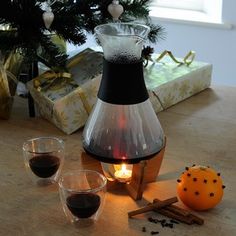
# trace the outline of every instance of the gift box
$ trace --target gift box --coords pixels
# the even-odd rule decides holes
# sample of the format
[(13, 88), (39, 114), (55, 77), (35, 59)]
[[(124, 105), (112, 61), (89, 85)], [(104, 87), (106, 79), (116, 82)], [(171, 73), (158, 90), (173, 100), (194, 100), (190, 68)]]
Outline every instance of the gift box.
[[(35, 80), (28, 82), (28, 87), (41, 115), (50, 121), (67, 134), (70, 134), (84, 126), (91, 110), (96, 101), (101, 78), (102, 64), (102, 60), (103, 56), (100, 52), (96, 52), (90, 49), (86, 49), (69, 60), (68, 67), (72, 75), (72, 79), (61, 80), (54, 77), (54, 81), (60, 81), (60, 83), (48, 82), (47, 84), (48, 79), (43, 77), (39, 77), (40, 83), (45, 85), (40, 91), (35, 85)], [(161, 111), (209, 87), (211, 82), (212, 64), (195, 61), (189, 64), (177, 63), (169, 57), (164, 57), (158, 62), (155, 60), (161, 56), (156, 54), (152, 56), (153, 62), (149, 62), (147, 67), (144, 68), (144, 73), (146, 85), (149, 93), (150, 99), (154, 108), (155, 112)]]
[(20, 54), (16, 53), (9, 53), (9, 54), (2, 56), (0, 62), (0, 119), (9, 119), (11, 112), (15, 94), (17, 83), (17, 78), (20, 72), (20, 70), (22, 62), (22, 57)]
[[(170, 52), (166, 51), (161, 54), (153, 54), (153, 61), (150, 61), (147, 66), (144, 70), (144, 74), (146, 86), (149, 91), (149, 95), (155, 111), (158, 112), (164, 110), (173, 105), (209, 87), (211, 83), (212, 65), (208, 63), (196, 61), (193, 60), (189, 61), (179, 58), (174, 58)], [(191, 56), (191, 53), (186, 54)], [(170, 57), (168, 53), (170, 53)]]
[[(100, 82), (100, 76), (102, 69), (102, 60), (103, 56), (101, 52), (96, 52), (91, 49), (85, 49), (85, 50), (69, 59), (67, 64), (71, 77), (65, 72), (65, 76), (51, 72), (46, 72), (26, 84), (33, 98), (40, 115), (50, 121), (60, 129), (67, 134), (71, 134), (78, 129), (84, 126), (92, 107), (95, 103), (97, 98), (97, 93)], [(58, 75), (61, 78), (57, 78)]]

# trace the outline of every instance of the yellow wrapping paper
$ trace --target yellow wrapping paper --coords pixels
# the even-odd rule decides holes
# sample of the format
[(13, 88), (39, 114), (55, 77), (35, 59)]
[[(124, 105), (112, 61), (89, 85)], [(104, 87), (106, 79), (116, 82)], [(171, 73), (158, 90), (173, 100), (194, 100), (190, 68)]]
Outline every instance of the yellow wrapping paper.
[(27, 86), (36, 104), (39, 114), (50, 121), (63, 131), (69, 135), (84, 125), (85, 120), (86, 121), (97, 98), (97, 93), (100, 81), (100, 76), (102, 69), (102, 61), (103, 55), (90, 49), (85, 49), (85, 50), (74, 56), (69, 59), (67, 65), (68, 73), (56, 73), (52, 71), (47, 71), (43, 73), (38, 77), (27, 83)]
[(8, 97), (10, 96), (10, 92), (9, 89), (7, 76), (6, 71), (3, 66), (4, 65), (0, 64), (0, 98), (4, 97)]
[(15, 93), (17, 82), (16, 74), (17, 75), (18, 75), (20, 71), (21, 61), (22, 63), (22, 58), (19, 54), (15, 53), (11, 53), (3, 59), (0, 63), (0, 118), (3, 119), (8, 119), (10, 116), (10, 114), (13, 102), (13, 98)]
[(8, 119), (9, 117), (12, 104), (13, 100), (11, 95), (10, 92), (8, 84), (7, 74), (5, 69), (4, 69), (3, 65), (0, 65), (0, 118), (4, 119)]

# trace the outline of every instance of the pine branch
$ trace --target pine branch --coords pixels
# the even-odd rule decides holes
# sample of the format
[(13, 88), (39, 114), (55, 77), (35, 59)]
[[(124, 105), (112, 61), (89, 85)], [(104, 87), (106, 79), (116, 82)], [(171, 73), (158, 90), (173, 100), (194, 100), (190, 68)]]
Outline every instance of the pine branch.
[[(67, 55), (61, 52), (57, 46), (51, 42), (50, 37), (46, 35), (46, 29), (42, 17), (43, 11), (41, 7), (45, 0), (4, 0), (1, 2), (0, 13), (0, 24), (7, 24), (11, 26), (12, 31), (6, 32), (0, 31), (0, 50), (6, 52), (19, 49), (25, 56), (28, 61), (34, 61), (39, 59), (39, 49), (44, 53), (42, 54), (48, 65), (55, 68), (64, 68)], [(85, 43), (86, 39), (85, 32), (93, 32), (93, 29), (98, 25), (112, 20), (110, 15), (107, 10), (108, 5), (111, 3), (111, 0), (77, 0), (75, 4), (73, 0), (67, 0), (65, 1), (55, 1), (51, 7), (55, 17), (50, 29), (49, 32), (58, 34), (59, 36), (72, 43), (78, 45)], [(156, 42), (163, 37), (163, 27), (152, 25), (148, 16), (149, 12), (149, 7), (151, 0), (120, 0), (120, 4), (122, 4), (125, 10), (121, 17), (121, 21), (130, 21), (142, 19), (150, 25), (151, 31), (149, 35), (149, 40), (152, 42)]]
[(156, 43), (160, 41), (160, 40), (164, 40), (166, 38), (166, 34), (165, 30), (162, 26), (158, 25), (155, 25), (149, 22), (145, 23), (150, 27), (150, 31), (148, 36), (148, 40), (152, 43)]
[[(60, 51), (60, 49), (51, 41), (49, 36), (43, 36), (41, 42), (41, 48), (42, 50), (41, 54), (45, 61), (46, 60), (47, 60), (47, 64), (52, 65), (50, 66), (54, 71), (66, 70), (66, 61), (68, 57), (68, 55)], [(53, 59), (51, 56), (51, 55), (56, 55)], [(38, 56), (37, 57), (38, 59)]]
[(134, 20), (132, 19), (144, 18), (148, 17), (149, 13), (148, 5), (149, 5), (150, 0), (129, 0), (125, 1), (122, 1), (121, 3), (123, 6), (125, 10), (123, 14), (122, 15), (122, 20), (123, 18), (127, 20), (127, 19)]
[(16, 38), (17, 31), (13, 30), (12, 31), (8, 31), (0, 30), (0, 50), (7, 53), (12, 50), (13, 50), (18, 46), (20, 45), (17, 45), (17, 36)]

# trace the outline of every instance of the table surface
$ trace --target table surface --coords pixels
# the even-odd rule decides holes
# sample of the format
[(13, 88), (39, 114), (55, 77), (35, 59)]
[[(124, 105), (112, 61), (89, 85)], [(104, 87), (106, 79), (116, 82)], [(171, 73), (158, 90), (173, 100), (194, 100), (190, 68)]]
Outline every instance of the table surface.
[[(150, 235), (150, 231), (159, 231), (161, 235), (202, 235), (236, 235), (236, 183), (235, 179), (236, 153), (236, 88), (218, 86), (214, 86), (158, 114), (161, 123), (167, 137), (167, 145), (165, 155), (157, 181), (147, 185), (142, 200), (135, 202), (121, 190), (107, 193), (105, 207), (97, 223), (87, 227), (81, 227), (77, 228), (70, 224), (65, 217), (60, 203), (57, 185), (53, 185), (45, 187), (39, 187), (32, 185), (24, 168), (22, 153), (22, 143), (28, 139), (40, 136), (55, 136), (63, 139), (66, 144), (66, 154), (63, 172), (81, 169), (80, 155), (82, 150), (81, 145), (81, 130), (69, 136), (64, 134), (47, 121), (39, 117), (35, 118), (29, 118), (27, 109), (26, 100), (16, 97), (11, 119), (7, 121), (0, 120), (0, 235), (43, 235), (47, 236), (54, 235), (135, 235)], [(155, 198), (165, 199), (176, 195), (176, 180), (186, 166), (191, 166), (193, 163), (210, 166), (221, 172), (225, 186), (223, 201), (212, 210), (195, 213), (203, 218), (205, 222), (204, 226), (179, 224), (172, 229), (164, 228), (159, 225), (148, 222), (148, 216), (164, 218), (156, 213), (151, 212), (133, 219), (128, 219), (127, 212), (144, 205)], [(144, 225), (148, 232), (141, 232)], [(184, 207), (182, 203), (178, 201), (177, 205)]]

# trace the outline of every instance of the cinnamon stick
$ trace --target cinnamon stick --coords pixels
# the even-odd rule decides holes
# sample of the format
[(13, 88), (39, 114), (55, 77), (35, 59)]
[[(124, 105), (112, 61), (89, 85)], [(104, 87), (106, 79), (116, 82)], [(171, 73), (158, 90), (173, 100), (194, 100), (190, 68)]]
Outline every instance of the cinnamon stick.
[(171, 218), (179, 221), (190, 225), (194, 223), (193, 219), (189, 217), (181, 215), (175, 214), (177, 213), (171, 212), (171, 211), (164, 208), (160, 209), (153, 209), (153, 211), (157, 212), (169, 218)]
[[(204, 220), (201, 218), (191, 213), (191, 212), (181, 208), (173, 205), (169, 205), (170, 206), (163, 207), (162, 209), (158, 209), (156, 208), (153, 210), (155, 211), (170, 218), (178, 220), (187, 224), (191, 224), (195, 223), (199, 225), (200, 225), (204, 224)], [(154, 199), (153, 203), (160, 203), (163, 202), (158, 199)]]
[(165, 207), (174, 203), (178, 201), (177, 197), (172, 197), (174, 198), (170, 198), (160, 202), (152, 203), (146, 206), (133, 211), (128, 212), (128, 216), (130, 217), (140, 214), (156, 209), (159, 209)]
[[(164, 208), (174, 213), (184, 216), (189, 216), (190, 214), (190, 212), (177, 206), (173, 205), (168, 205), (170, 206), (167, 206)], [(160, 202), (162, 201), (158, 199), (154, 199), (153, 202), (154, 203)]]
[(167, 209), (177, 214), (184, 216), (189, 216), (190, 212), (177, 206), (173, 205), (169, 206), (165, 209)]
[(190, 217), (194, 222), (195, 223), (199, 225), (203, 225), (204, 224), (204, 220), (201, 218), (195, 215), (191, 214), (190, 213)]

